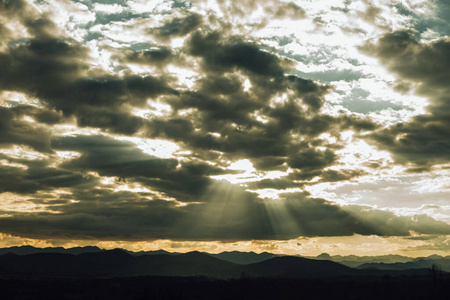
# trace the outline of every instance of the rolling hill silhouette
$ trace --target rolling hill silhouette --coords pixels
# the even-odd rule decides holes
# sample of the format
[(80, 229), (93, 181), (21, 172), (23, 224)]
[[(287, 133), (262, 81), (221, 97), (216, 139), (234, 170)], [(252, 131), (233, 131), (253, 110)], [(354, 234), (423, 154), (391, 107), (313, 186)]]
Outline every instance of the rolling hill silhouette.
[[(399, 270), (399, 266), (390, 266), (385, 270), (380, 270), (378, 263), (359, 270), (328, 260), (326, 255), (313, 259), (291, 256), (277, 256), (258, 262), (242, 264), (242, 262), (260, 259), (271, 254), (242, 253), (238, 252), (226, 253), (221, 256), (228, 259), (240, 260), (241, 264), (219, 259), (214, 255), (198, 252), (192, 252), (183, 254), (161, 251), (133, 252), (120, 249), (108, 250), (87, 248), (85, 253), (76, 252), (84, 249), (75, 249), (75, 255), (72, 249), (52, 248), (39, 249), (15, 247), (8, 252), (4, 249), (0, 258), (0, 285), (2, 299), (145, 299), (188, 300), (192, 299), (207, 300), (253, 299), (264, 300), (283, 299), (287, 300), (304, 299), (329, 300), (352, 299), (409, 299), (413, 300), (432, 299), (447, 299), (450, 292), (450, 275), (440, 271), (433, 273), (430, 268)], [(430, 259), (419, 258), (412, 261), (427, 267)], [(436, 261), (447, 259), (442, 257), (430, 257)], [(64, 253), (51, 253), (51, 249), (58, 251)], [(351, 258), (354, 262), (359, 258)], [(406, 263), (402, 267), (411, 266)]]
[(253, 252), (246, 252), (233, 251), (229, 252), (223, 252), (216, 254), (208, 254), (219, 259), (231, 262), (238, 264), (248, 264), (260, 262), (267, 260), (271, 258), (281, 256), (279, 255), (266, 252), (258, 253), (260, 254)]
[(199, 275), (219, 277), (232, 277), (234, 269), (236, 265), (232, 263), (220, 260), (203, 253), (195, 252), (177, 255), (151, 255), (133, 256), (119, 249), (92, 253), (84, 253), (79, 255), (55, 253), (41, 253), (25, 255), (8, 254), (0, 255), (0, 274), (4, 276), (22, 276), (27, 275), (57, 277), (88, 277), (123, 276), (142, 276), (146, 275), (159, 276), (192, 276)]
[(298, 257), (288, 256), (281, 257), (276, 257), (262, 262), (246, 265), (241, 268), (242, 272), (246, 272), (249, 276), (256, 277), (284, 277), (289, 278), (310, 277), (308, 278), (317, 277), (323, 277), (345, 275), (349, 275), (357, 273), (357, 270), (345, 266), (331, 261), (315, 260)]
[[(197, 252), (175, 255), (165, 254), (143, 255), (138, 256), (130, 254), (120, 249), (115, 249), (100, 252), (84, 253), (76, 255), (67, 253), (39, 253), (24, 255), (9, 253), (0, 256), (0, 276), (4, 278), (18, 278), (26, 276), (58, 278), (128, 277), (135, 276), (204, 276), (214, 278), (232, 278), (251, 277), (280, 278), (319, 278), (360, 275), (379, 275), (388, 274), (392, 275), (411, 274), (416, 274), (419, 270), (402, 270), (354, 269), (331, 261), (310, 259), (290, 256), (275, 257), (261, 262), (243, 265), (221, 260), (204, 253)], [(422, 273), (429, 272), (425, 269)]]
[(444, 271), (449, 272), (450, 270), (450, 259), (446, 258), (435, 259), (421, 258), (410, 262), (402, 263), (368, 263), (362, 264), (357, 267), (359, 269), (367, 269), (392, 270), (401, 270), (416, 269), (420, 269), (431, 268), (434, 264), (440, 268)]

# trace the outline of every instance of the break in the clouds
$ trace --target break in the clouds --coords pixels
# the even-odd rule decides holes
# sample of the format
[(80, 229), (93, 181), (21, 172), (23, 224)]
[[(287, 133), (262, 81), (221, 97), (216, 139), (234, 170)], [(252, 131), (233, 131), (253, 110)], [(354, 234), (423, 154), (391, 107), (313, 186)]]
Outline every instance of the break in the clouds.
[(430, 103), (426, 109), (426, 113), (416, 116), (410, 122), (400, 122), (379, 132), (374, 133), (373, 136), (380, 146), (389, 150), (397, 161), (403, 162), (411, 162), (419, 167), (427, 168), (437, 164), (445, 164), (450, 157), (448, 135), (450, 131), (450, 112), (448, 79), (450, 78), (450, 40), (445, 37), (424, 43), (417, 39), (413, 32), (404, 30), (385, 34), (375, 45), (369, 42), (362, 47), (363, 51), (375, 56), (402, 80), (410, 81), (415, 86), (416, 92), (428, 98)]
[[(449, 214), (447, 209), (449, 152), (450, 110), (448, 94), (450, 44), (446, 19), (449, 5), (444, 1), (300, 1), (137, 1), (1, 0), (0, 5), (0, 170), (0, 190), (3, 201), (0, 207), (0, 229), (2, 233), (25, 238), (106, 241), (202, 240), (213, 241), (281, 240), (314, 237), (378, 236), (382, 238), (450, 235)], [(428, 185), (429, 191), (416, 193), (412, 201), (407, 201), (410, 191)]]

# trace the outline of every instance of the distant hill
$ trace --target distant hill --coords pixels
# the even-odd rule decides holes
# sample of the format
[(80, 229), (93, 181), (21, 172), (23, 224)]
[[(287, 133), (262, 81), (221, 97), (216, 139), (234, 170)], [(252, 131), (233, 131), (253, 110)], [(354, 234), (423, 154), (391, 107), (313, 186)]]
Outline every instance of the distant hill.
[(370, 263), (362, 264), (357, 267), (359, 269), (369, 269), (390, 270), (399, 270), (418, 269), (422, 269), (431, 268), (432, 265), (435, 265), (442, 269), (443, 271), (450, 272), (450, 259), (442, 257), (443, 258), (436, 258), (432, 259), (428, 258), (418, 258), (413, 261), (404, 263)]
[(162, 254), (167, 255), (178, 255), (182, 253), (173, 252), (169, 252), (164, 250), (143, 251), (133, 252), (134, 251), (124, 250), (125, 251), (130, 254), (134, 256), (149, 255), (158, 255)]
[(137, 276), (149, 275), (160, 276), (192, 276), (199, 275), (219, 277), (233, 277), (233, 270), (236, 265), (232, 263), (220, 260), (203, 253), (194, 252), (178, 255), (167, 255), (163, 254), (155, 255), (151, 255), (133, 256), (122, 250), (116, 249), (113, 250), (75, 255), (71, 254), (53, 253), (41, 253), (25, 255), (8, 254), (0, 255), (0, 275), (8, 277), (26, 276), (63, 277), (94, 277)]
[(234, 251), (230, 252), (223, 252), (216, 254), (208, 254), (219, 259), (231, 262), (238, 264), (247, 264), (260, 262), (279, 256), (279, 255), (274, 254), (266, 252), (265, 252), (258, 254), (254, 252), (243, 252)]
[(351, 268), (331, 261), (313, 260), (299, 257), (287, 256), (276, 257), (262, 262), (246, 265), (241, 268), (242, 272), (245, 272), (247, 275), (257, 277), (284, 277), (288, 278), (315, 277), (324, 277), (344, 275), (356, 274), (357, 270)]
[(420, 257), (416, 258), (397, 255), (369, 256), (361, 256), (361, 257), (353, 255), (345, 256), (331, 256), (327, 253), (323, 253), (318, 256), (311, 258), (322, 260), (330, 260), (350, 267), (359, 269), (386, 270), (400, 270), (425, 269), (429, 269), (432, 265), (436, 265), (444, 271), (450, 272), (450, 256), (445, 257), (437, 255), (433, 255), (426, 257)]
[[(317, 278), (368, 275), (404, 275), (419, 274), (417, 270), (404, 270), (354, 269), (331, 261), (321, 260), (315, 260), (291, 256), (275, 257), (261, 262), (250, 264), (237, 264), (219, 259), (204, 253), (197, 252), (175, 255), (166, 254), (144, 255), (136, 256), (119, 249), (79, 254), (57, 253), (37, 253), (25, 255), (20, 255), (9, 253), (0, 256), (0, 278), (98, 278), (148, 276), (204, 276), (214, 278), (254, 278), (258, 277), (275, 278)], [(422, 274), (427, 274), (429, 270), (423, 270)]]
[(322, 253), (316, 257), (307, 257), (309, 258), (321, 260), (328, 260), (336, 262), (354, 268), (367, 263), (402, 263), (409, 262), (414, 260), (414, 258), (405, 256), (395, 255), (370, 256), (357, 256), (353, 255), (343, 256), (338, 255), (332, 256), (326, 253)]
[(360, 269), (359, 274), (377, 274), (383, 271), (394, 274), (401, 272), (408, 274), (409, 270), (430, 269), (432, 265), (436, 265), (443, 271), (450, 272), (450, 256), (445, 257), (434, 255), (427, 257), (414, 258), (397, 255), (371, 256), (334, 256), (324, 253), (316, 257), (303, 258), (296, 256), (287, 257), (265, 252), (261, 253), (232, 251), (213, 254), (194, 252), (185, 254), (168, 252), (164, 250), (134, 252), (122, 249), (106, 250), (96, 247), (76, 247), (67, 249), (60, 247), (36, 248), (29, 245), (20, 247), (0, 248), (0, 273), (4, 275), (11, 274), (52, 274), (56, 276), (131, 276), (140, 275), (185, 276), (202, 275), (220, 278), (231, 277), (239, 277), (242, 273), (251, 276), (282, 276), (293, 277), (316, 276), (330, 276), (354, 272), (352, 268)]

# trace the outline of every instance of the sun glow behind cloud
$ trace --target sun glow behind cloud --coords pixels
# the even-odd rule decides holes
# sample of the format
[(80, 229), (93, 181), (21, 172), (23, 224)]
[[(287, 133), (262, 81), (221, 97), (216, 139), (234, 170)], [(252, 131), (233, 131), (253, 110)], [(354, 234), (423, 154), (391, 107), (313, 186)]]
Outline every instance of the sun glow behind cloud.
[[(406, 234), (430, 226), (437, 236), (433, 241), (444, 248), (448, 221), (448, 153), (446, 107), (447, 83), (442, 80), (449, 73), (445, 61), (448, 30), (440, 12), (440, 2), (425, 1), (217, 1), (125, 1), (113, 4), (88, 1), (22, 1), (15, 7), (4, 6), (0, 12), (0, 66), (8, 76), (0, 76), (0, 172), (0, 191), (8, 224), (5, 228), (5, 243), (22, 241), (6, 234), (27, 237), (25, 220), (54, 228), (56, 236), (40, 236), (39, 244), (65, 241), (75, 228), (64, 227), (82, 214), (96, 220), (110, 216), (106, 223), (124, 241), (100, 241), (98, 236), (89, 236), (98, 245), (176, 249), (243, 250), (274, 251), (278, 253), (350, 253), (358, 244), (360, 253), (425, 251), (433, 244), (405, 239)], [(57, 219), (41, 217), (44, 212), (61, 213), (71, 220), (59, 225)], [(387, 231), (368, 231), (353, 225), (366, 222)], [(315, 213), (322, 222), (312, 221), (305, 227), (302, 220)], [(390, 218), (397, 227), (385, 229), (382, 218)], [(442, 223), (416, 217), (425, 214)], [(73, 241), (81, 246), (92, 241)], [(156, 236), (163, 240), (145, 243)], [(140, 242), (133, 245), (126, 237)]]

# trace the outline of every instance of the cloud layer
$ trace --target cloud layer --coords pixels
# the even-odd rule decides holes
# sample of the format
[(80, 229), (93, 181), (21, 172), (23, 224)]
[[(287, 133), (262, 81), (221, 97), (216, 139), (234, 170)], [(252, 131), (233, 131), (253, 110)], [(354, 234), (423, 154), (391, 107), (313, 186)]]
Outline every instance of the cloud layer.
[[(0, 230), (6, 234), (43, 239), (152, 240), (158, 239), (239, 241), (324, 236), (376, 235), (385, 237), (418, 234), (450, 235), (450, 225), (420, 211), (401, 214), (372, 205), (330, 200), (307, 191), (323, 184), (354, 184), (388, 172), (394, 163), (400, 172), (394, 176), (403, 176), (409, 172), (428, 172), (434, 167), (446, 165), (450, 159), (448, 87), (450, 43), (447, 36), (425, 41), (412, 28), (395, 30), (385, 15), (395, 8), (409, 16), (407, 9), (362, 1), (360, 6), (331, 6), (328, 12), (339, 20), (353, 18), (352, 29), (331, 20), (327, 14), (306, 3), (272, 1), (271, 5), (252, 1), (220, 3), (213, 7), (208, 1), (158, 3), (151, 7), (141, 1), (53, 1), (46, 3), (21, 0), (0, 2), (0, 131), (0, 192), (6, 203), (0, 209)], [(311, 36), (334, 36), (339, 34), (349, 39), (364, 37), (365, 43), (353, 48), (355, 58), (347, 55), (336, 42), (313, 44)], [(295, 21), (313, 27), (305, 29), (304, 36), (274, 34), (269, 30)], [(383, 69), (395, 78), (382, 86), (400, 100), (378, 99), (369, 83), (380, 84)], [(428, 100), (425, 113), (413, 104), (404, 101), (401, 95), (424, 97)], [(382, 65), (367, 66), (372, 56)], [(64, 11), (73, 17), (65, 22)]]

